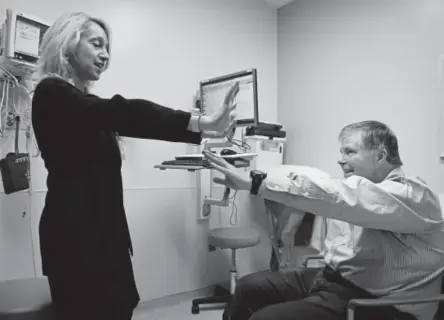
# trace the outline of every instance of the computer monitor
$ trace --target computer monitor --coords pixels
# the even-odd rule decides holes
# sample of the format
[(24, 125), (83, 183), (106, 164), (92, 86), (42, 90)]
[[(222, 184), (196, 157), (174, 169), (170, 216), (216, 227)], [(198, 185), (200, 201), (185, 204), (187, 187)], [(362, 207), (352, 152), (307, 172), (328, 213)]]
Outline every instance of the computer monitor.
[(236, 127), (247, 126), (256, 126), (259, 120), (258, 109), (257, 75), (257, 71), (255, 68), (246, 70), (221, 76), (206, 80), (200, 81), (200, 88), (202, 112), (204, 114), (212, 114), (216, 109), (221, 107), (225, 96), (232, 85), (237, 81), (239, 82), (239, 91), (236, 98), (237, 105), (236, 110)]
[(33, 65), (37, 62), (40, 54), (40, 46), (44, 34), (49, 28), (49, 23), (45, 22), (40, 19), (25, 13), (10, 9), (6, 9), (6, 19), (2, 26), (1, 33), (1, 40), (2, 38), (0, 49), (2, 57), (19, 61)]

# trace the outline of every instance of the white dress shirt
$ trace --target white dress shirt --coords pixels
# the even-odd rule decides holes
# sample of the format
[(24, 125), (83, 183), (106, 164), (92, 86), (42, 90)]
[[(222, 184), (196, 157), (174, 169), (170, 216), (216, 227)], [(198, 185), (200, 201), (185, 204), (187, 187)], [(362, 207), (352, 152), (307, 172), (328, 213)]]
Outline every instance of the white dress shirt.
[[(430, 296), (440, 294), (444, 266), (444, 221), (438, 197), (420, 178), (405, 175), (400, 167), (395, 169), (380, 183), (373, 183), (364, 177), (352, 176), (346, 179), (334, 178), (322, 171), (311, 167), (286, 165), (269, 172), (259, 190), (259, 196), (305, 212), (309, 212), (325, 217), (326, 232), (323, 251), (325, 262), (347, 279), (362, 288), (379, 297), (401, 298)], [(431, 304), (403, 305), (396, 306), (401, 310), (414, 314), (420, 320), (432, 320), (438, 306), (435, 302)]]
[(192, 114), (189, 121), (187, 129), (192, 132), (200, 132), (202, 131), (200, 127), (200, 122), (199, 124), (200, 118), (202, 116), (198, 115), (194, 115)]

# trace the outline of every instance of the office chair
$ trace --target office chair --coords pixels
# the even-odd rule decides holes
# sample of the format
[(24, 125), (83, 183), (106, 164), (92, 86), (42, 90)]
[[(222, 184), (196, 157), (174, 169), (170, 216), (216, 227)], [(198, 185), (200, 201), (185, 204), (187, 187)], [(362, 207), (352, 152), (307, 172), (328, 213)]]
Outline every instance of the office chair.
[[(415, 304), (436, 302), (440, 302), (439, 308), (433, 320), (440, 320), (444, 319), (444, 277), (442, 281), (441, 294), (436, 296), (416, 298), (400, 299), (381, 298), (373, 299), (353, 299), (349, 301), (347, 308), (347, 320), (355, 320), (355, 312), (357, 308), (362, 307), (379, 307), (400, 305), (407, 304)], [(307, 268), (309, 260), (318, 260), (323, 259), (323, 255), (309, 255), (304, 258), (303, 267)]]
[(229, 291), (220, 286), (215, 286), (214, 295), (209, 297), (200, 298), (192, 300), (192, 314), (199, 314), (199, 305), (204, 304), (227, 303), (224, 313), (223, 319), (228, 319), (230, 304), (233, 293), (234, 295), (237, 277), (236, 256), (236, 250), (238, 249), (252, 247), (256, 245), (260, 242), (260, 234), (255, 230), (250, 228), (238, 227), (227, 227), (223, 228), (215, 228), (210, 231), (208, 237), (209, 245), (221, 249), (231, 249), (232, 256), (231, 259), (231, 268), (230, 272), (231, 276), (230, 287)]
[(0, 320), (54, 320), (55, 318), (52, 312), (50, 291), (48, 282), (46, 278), (30, 278), (26, 279), (17, 279), (0, 282)]
[[(270, 262), (270, 271), (281, 271), (290, 268), (292, 247), (298, 246), (301, 247), (309, 248), (310, 243), (313, 233), (314, 223), (315, 217), (312, 213), (306, 212), (303, 216), (294, 214), (290, 211), (288, 211), (276, 216), (276, 214), (270, 212), (269, 215), (275, 214), (270, 217), (274, 227), (273, 226), (274, 233), (271, 238), (272, 242), (272, 246)], [(292, 243), (284, 244), (283, 238), (285, 233), (292, 238)], [(317, 251), (313, 247), (313, 251)]]

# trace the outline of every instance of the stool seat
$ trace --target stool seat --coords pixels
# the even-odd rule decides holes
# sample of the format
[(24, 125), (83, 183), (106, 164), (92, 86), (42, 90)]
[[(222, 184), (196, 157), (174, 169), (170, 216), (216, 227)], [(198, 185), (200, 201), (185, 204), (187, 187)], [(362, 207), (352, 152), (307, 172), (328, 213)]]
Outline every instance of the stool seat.
[(243, 248), (252, 247), (258, 244), (260, 240), (260, 236), (259, 232), (254, 229), (250, 228), (240, 227), (224, 227), (222, 228), (216, 228), (209, 231), (209, 235), (208, 237), (210, 245), (224, 249), (238, 249)]
[(52, 315), (50, 290), (47, 278), (30, 278), (28, 279), (16, 279), (0, 282), (0, 320), (6, 319), (29, 320), (50, 320), (54, 319)]
[[(237, 278), (236, 255), (236, 249), (251, 247), (257, 245), (260, 241), (260, 233), (254, 229), (242, 227), (225, 227), (223, 228), (215, 228), (209, 231), (208, 237), (209, 245), (223, 249), (231, 249), (230, 287), (229, 293), (219, 294), (220, 290), (215, 290), (215, 294), (212, 296), (194, 299), (192, 301), (192, 314), (199, 314), (199, 305), (204, 304), (222, 303), (220, 302), (228, 303), (226, 308), (231, 308), (231, 301), (234, 294)], [(230, 312), (224, 312), (222, 318), (225, 320)], [(227, 290), (221, 290), (225, 292)]]

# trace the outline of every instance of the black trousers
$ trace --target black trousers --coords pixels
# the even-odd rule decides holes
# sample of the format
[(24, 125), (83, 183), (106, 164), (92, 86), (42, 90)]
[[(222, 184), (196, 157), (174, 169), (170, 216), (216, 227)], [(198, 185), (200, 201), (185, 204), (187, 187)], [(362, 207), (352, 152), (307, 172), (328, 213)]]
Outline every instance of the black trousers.
[[(331, 269), (308, 268), (284, 273), (267, 271), (250, 274), (243, 277), (237, 282), (235, 294), (230, 309), (230, 320), (346, 320), (346, 309), (348, 301), (352, 299), (369, 298), (369, 293), (348, 283), (343, 283)], [(355, 312), (355, 320), (415, 320), (416, 318), (409, 314), (403, 313), (392, 307), (382, 308), (357, 308)]]
[(46, 276), (48, 277), (54, 312), (56, 320), (130, 320), (137, 305), (140, 299), (135, 282), (131, 261), (128, 260), (129, 264), (113, 271), (87, 271), (55, 274)]

